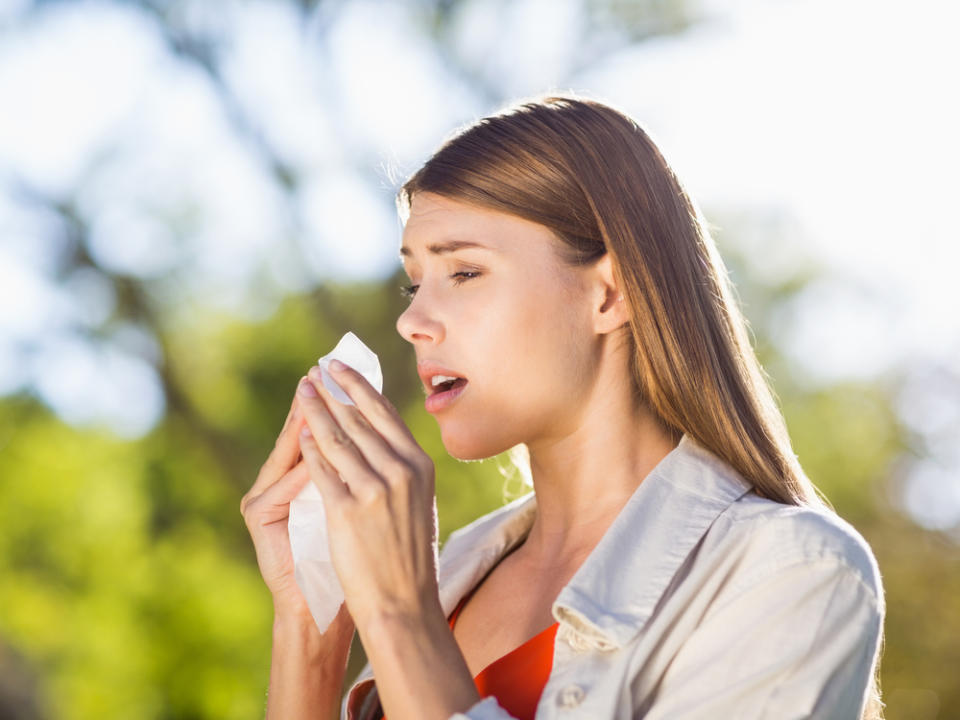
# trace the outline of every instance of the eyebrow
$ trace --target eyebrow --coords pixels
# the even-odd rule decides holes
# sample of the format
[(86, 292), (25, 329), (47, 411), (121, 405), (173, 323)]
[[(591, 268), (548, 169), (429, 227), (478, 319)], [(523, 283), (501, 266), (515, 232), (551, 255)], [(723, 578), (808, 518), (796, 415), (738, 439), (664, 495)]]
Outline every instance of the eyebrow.
[[(478, 248), (492, 251), (493, 249), (485, 245), (473, 241), (463, 240), (450, 240), (428, 246), (428, 250), (431, 254), (440, 255), (470, 248)], [(403, 245), (400, 250), (400, 258), (412, 258), (413, 254), (411, 250)]]

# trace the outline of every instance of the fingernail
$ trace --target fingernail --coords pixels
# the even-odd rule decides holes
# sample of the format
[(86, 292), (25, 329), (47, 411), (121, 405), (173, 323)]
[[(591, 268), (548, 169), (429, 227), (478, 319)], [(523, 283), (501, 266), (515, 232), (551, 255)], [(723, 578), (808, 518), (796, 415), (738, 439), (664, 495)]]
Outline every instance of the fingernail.
[(329, 364), (329, 368), (334, 371), (344, 371), (347, 367), (345, 364), (338, 360), (332, 359)]
[(305, 397), (317, 397), (318, 393), (312, 382), (305, 380), (301, 382), (298, 390), (301, 395)]

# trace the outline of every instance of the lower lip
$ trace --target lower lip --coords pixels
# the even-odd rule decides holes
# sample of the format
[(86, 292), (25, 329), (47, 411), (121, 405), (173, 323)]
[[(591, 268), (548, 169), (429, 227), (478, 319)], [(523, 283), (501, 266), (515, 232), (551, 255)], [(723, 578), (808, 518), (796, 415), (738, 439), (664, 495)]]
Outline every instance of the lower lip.
[(444, 410), (452, 404), (467, 387), (468, 382), (464, 382), (461, 386), (453, 388), (449, 390), (429, 395), (425, 400), (425, 408), (428, 413), (435, 413)]

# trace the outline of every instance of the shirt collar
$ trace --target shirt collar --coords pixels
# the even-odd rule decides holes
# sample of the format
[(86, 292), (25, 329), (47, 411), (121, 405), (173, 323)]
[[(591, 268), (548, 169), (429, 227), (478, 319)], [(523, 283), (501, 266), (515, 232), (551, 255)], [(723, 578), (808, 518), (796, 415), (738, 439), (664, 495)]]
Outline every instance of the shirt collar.
[[(560, 624), (557, 637), (580, 649), (612, 650), (627, 644), (642, 630), (674, 575), (718, 516), (752, 487), (731, 467), (685, 433), (676, 448), (666, 455), (640, 484), (602, 538), (554, 602), (551, 612)], [(506, 553), (525, 538), (533, 523), (536, 509), (536, 497), (532, 492), (450, 534), (440, 558), (440, 601), (447, 617), (458, 603)]]

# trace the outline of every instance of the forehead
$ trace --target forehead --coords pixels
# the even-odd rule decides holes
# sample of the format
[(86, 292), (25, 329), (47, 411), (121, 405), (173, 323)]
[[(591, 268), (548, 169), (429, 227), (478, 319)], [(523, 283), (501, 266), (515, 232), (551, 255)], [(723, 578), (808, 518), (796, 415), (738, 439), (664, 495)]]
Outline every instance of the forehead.
[(426, 192), (414, 194), (409, 215), (402, 234), (401, 259), (405, 262), (420, 260), (429, 254), (442, 254), (475, 245), (489, 251), (507, 255), (542, 253), (550, 250), (554, 235), (545, 227), (516, 216)]

